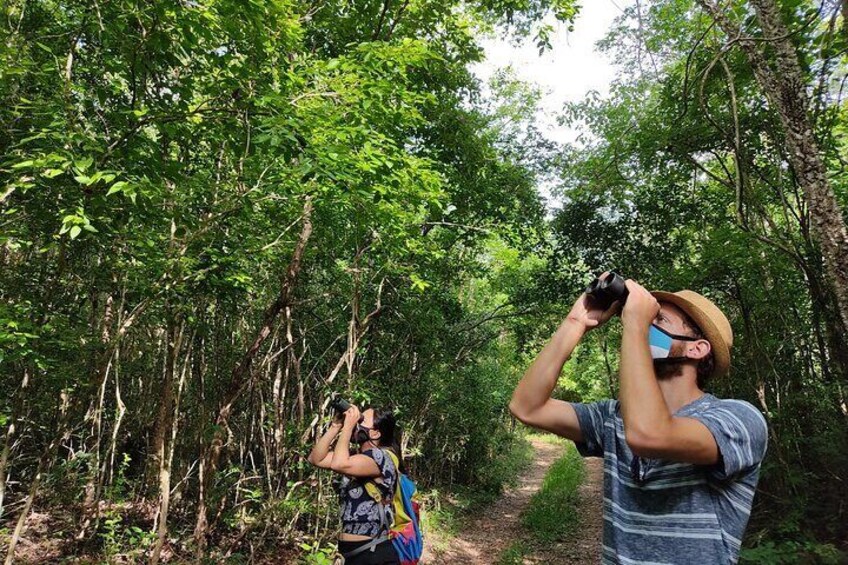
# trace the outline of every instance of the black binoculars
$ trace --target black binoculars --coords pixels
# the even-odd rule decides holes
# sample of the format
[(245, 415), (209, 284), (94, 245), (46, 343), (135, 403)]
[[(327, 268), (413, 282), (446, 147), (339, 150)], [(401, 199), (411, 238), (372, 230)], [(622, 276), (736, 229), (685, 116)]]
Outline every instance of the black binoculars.
[(338, 414), (342, 414), (346, 412), (351, 406), (349, 402), (344, 399), (340, 397), (336, 397), (330, 402), (329, 406)]
[(625, 283), (625, 279), (615, 272), (609, 272), (605, 276), (594, 279), (587, 287), (585, 292), (594, 306), (606, 311), (617, 300), (623, 307), (629, 293)]

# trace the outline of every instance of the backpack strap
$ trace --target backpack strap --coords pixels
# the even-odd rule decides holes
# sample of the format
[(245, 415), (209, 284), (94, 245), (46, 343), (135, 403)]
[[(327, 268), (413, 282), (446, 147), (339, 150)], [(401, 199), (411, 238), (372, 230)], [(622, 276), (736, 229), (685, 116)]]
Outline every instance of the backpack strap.
[(387, 497), (382, 497), (382, 491), (379, 484), (372, 478), (366, 482), (366, 486), (373, 486), (373, 490), (365, 489), (375, 500), (378, 506), (380, 518), (381, 531), (385, 532), (387, 537), (389, 535), (392, 525), (389, 521), (387, 514), (386, 506), (393, 503), (394, 493), (399, 488), (400, 482), (400, 471), (397, 456), (390, 450), (379, 448), (385, 455), (387, 454), (395, 466), (397, 477), (395, 487), (391, 495)]
[(367, 551), (375, 552), (377, 546), (385, 541), (389, 541), (389, 537), (386, 535), (382, 535), (357, 548), (350, 552), (341, 555), (345, 561), (363, 553)]
[[(397, 477), (396, 481), (395, 490), (399, 484), (400, 474), (399, 464), (397, 456), (390, 450), (379, 448), (385, 456), (387, 454), (395, 467)], [(368, 478), (365, 482), (366, 485), (373, 486), (376, 490), (374, 491), (367, 489), (366, 490), (372, 497), (379, 502), (378, 497), (381, 493), (380, 484), (373, 478)], [(387, 498), (391, 499), (393, 497), (394, 493)]]

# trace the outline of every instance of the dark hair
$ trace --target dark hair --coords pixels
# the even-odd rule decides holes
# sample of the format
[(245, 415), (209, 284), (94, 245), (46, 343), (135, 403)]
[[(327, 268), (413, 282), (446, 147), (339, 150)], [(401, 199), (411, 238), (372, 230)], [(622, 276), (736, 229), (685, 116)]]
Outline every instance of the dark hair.
[(372, 408), (374, 412), (374, 429), (379, 431), (381, 435), (379, 441), (380, 446), (390, 449), (397, 457), (400, 464), (400, 472), (405, 472), (401, 445), (402, 435), (402, 431), (397, 422), (394, 411), (388, 408)]
[[(697, 385), (699, 389), (704, 390), (707, 382), (713, 373), (715, 366), (714, 356), (712, 351), (698, 362), (697, 367)], [(699, 339), (705, 339), (704, 333), (691, 318), (684, 311), (683, 316), (684, 325), (692, 332), (693, 336)]]

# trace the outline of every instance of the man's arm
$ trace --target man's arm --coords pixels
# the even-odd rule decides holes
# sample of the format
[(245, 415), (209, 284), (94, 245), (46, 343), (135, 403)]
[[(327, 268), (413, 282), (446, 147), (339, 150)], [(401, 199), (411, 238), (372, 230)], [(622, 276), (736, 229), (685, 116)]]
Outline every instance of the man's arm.
[(648, 458), (656, 458), (702, 465), (710, 465), (719, 462), (719, 453), (715, 438), (706, 426), (695, 419), (672, 416), (662, 395), (653, 366), (648, 340), (649, 328), (659, 309), (656, 299), (646, 290), (635, 282), (627, 280), (629, 295), (622, 313), (623, 330), (620, 369), (620, 390), (619, 397), (626, 441), (635, 455)]
[(513, 415), (526, 425), (551, 432), (574, 441), (582, 441), (582, 435), (576, 413), (570, 403), (550, 398), (563, 366), (586, 331), (579, 323), (566, 319), (560, 326), (549, 342), (536, 358), (521, 380), (514, 392), (509, 407)]
[(567, 317), (524, 375), (513, 394), (509, 407), (512, 414), (526, 425), (551, 432), (576, 442), (583, 441), (582, 433), (575, 410), (570, 403), (550, 398), (563, 366), (584, 334), (591, 329), (605, 323), (618, 310), (618, 303), (614, 303), (605, 311), (593, 308), (587, 296), (583, 293), (575, 303)]

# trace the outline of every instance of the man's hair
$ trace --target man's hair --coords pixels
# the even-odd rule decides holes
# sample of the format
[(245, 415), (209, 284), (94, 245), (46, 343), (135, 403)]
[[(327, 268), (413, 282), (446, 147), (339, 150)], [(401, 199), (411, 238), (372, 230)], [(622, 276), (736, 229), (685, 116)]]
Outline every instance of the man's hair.
[[(713, 373), (715, 366), (715, 362), (713, 353), (711, 348), (710, 353), (704, 358), (700, 360), (697, 365), (697, 385), (699, 389), (704, 390), (707, 382)], [(683, 311), (683, 323), (694, 336), (700, 339), (706, 339), (704, 333), (690, 317)]]

